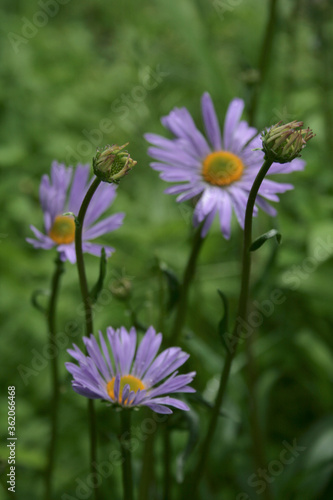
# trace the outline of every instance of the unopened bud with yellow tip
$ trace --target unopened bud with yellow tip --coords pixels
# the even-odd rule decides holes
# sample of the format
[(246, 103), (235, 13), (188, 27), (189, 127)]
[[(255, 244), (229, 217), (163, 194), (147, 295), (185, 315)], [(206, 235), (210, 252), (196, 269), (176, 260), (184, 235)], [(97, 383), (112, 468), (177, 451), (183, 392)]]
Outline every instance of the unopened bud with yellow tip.
[(97, 150), (96, 156), (93, 159), (93, 170), (96, 177), (102, 181), (112, 183), (118, 183), (120, 179), (129, 173), (129, 172), (137, 162), (132, 159), (127, 151), (123, 149), (129, 144), (127, 143), (121, 146), (116, 145), (108, 146), (101, 150)]
[(287, 124), (280, 124), (283, 122), (280, 122), (273, 126), (268, 130), (264, 131), (262, 135), (262, 149), (265, 154), (265, 159), (279, 163), (285, 163), (290, 162), (297, 157), (300, 157), (303, 149), (308, 141), (315, 136), (310, 128), (302, 129), (303, 122), (297, 121), (293, 121)]

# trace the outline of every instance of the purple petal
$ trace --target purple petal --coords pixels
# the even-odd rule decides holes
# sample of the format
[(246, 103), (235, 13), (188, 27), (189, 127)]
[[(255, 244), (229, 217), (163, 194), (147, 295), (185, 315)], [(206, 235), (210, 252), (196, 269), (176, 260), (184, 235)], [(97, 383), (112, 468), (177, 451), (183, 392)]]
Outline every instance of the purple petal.
[(83, 239), (86, 240), (94, 239), (102, 235), (113, 231), (117, 229), (122, 225), (125, 213), (117, 213), (104, 219), (98, 223), (85, 230), (83, 233)]
[(141, 379), (150, 366), (156, 355), (160, 347), (162, 340), (162, 333), (156, 333), (152, 326), (148, 328), (146, 333), (142, 339), (138, 347), (137, 352), (135, 359), (133, 369), (131, 373)]
[(68, 210), (72, 212), (77, 216), (88, 187), (88, 180), (90, 169), (90, 165), (83, 165), (79, 164), (76, 168), (71, 187), (70, 192), (68, 206)]
[(232, 146), (232, 142), (233, 136), (236, 130), (236, 128), (240, 120), (244, 107), (244, 100), (237, 98), (232, 100), (228, 108), (225, 119), (224, 126), (224, 132), (223, 141), (225, 150), (229, 150)]
[(189, 411), (191, 409), (185, 403), (177, 399), (169, 397), (169, 396), (159, 398), (155, 398), (150, 401), (150, 403), (168, 405), (185, 411)]
[(204, 93), (201, 101), (202, 107), (202, 111), (206, 133), (214, 149), (218, 151), (222, 149), (222, 144), (221, 133), (218, 121), (212, 100), (208, 92)]
[(173, 413), (171, 409), (165, 406), (161, 405), (152, 402), (143, 403), (145, 404), (143, 405), (148, 407), (157, 413), (164, 414), (171, 414)]
[(84, 222), (84, 228), (88, 227), (92, 224), (109, 208), (113, 201), (116, 195), (116, 187), (114, 184), (102, 183), (97, 189), (88, 207)]
[(38, 229), (31, 225), (30, 228), (33, 232), (37, 239), (38, 240), (35, 240), (31, 238), (27, 238), (26, 241), (34, 246), (34, 248), (50, 249), (54, 247), (55, 246), (55, 242), (50, 238), (39, 231)]
[(222, 233), (226, 239), (230, 238), (231, 227), (231, 223), (232, 209), (231, 201), (227, 192), (222, 190), (221, 191), (220, 196), (217, 204), (218, 208), (219, 215), (220, 221), (220, 225)]
[(106, 255), (107, 258), (110, 257), (115, 250), (115, 248), (109, 246), (92, 243), (84, 241), (82, 245), (83, 251), (83, 252), (88, 253), (95, 256), (100, 257), (101, 255), (102, 248), (104, 248)]
[(74, 243), (70, 244), (63, 244), (58, 246), (57, 249), (60, 254), (61, 260), (66, 261), (67, 259), (70, 263), (75, 264), (76, 262), (76, 258), (75, 247)]

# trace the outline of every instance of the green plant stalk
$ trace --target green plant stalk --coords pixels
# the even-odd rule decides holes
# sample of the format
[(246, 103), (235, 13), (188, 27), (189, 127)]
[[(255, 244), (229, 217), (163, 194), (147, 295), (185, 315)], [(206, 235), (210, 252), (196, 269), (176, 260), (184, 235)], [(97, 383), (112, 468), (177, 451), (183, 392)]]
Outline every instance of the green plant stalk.
[(258, 65), (259, 78), (253, 89), (251, 99), (249, 105), (249, 125), (253, 126), (257, 110), (259, 94), (267, 74), (269, 63), (272, 59), (272, 51), (277, 15), (277, 0), (270, 0), (269, 15), (263, 40), (260, 53)]
[(163, 430), (163, 461), (164, 465), (163, 490), (163, 500), (170, 500), (171, 496), (171, 491), (172, 491), (171, 487), (172, 483), (171, 470), (172, 452), (171, 437), (170, 429), (168, 427), (166, 422), (166, 426)]
[[(254, 204), (261, 184), (265, 177), (272, 163), (271, 161), (265, 160), (254, 182), (250, 192), (246, 208), (243, 241), (241, 287), (239, 301), (237, 319), (241, 319), (245, 322), (247, 315), (247, 308), (249, 289), (249, 285), (251, 266), (251, 255), (250, 248), (252, 240), (252, 224)], [(207, 459), (218, 420), (220, 408), (223, 401), (230, 373), (233, 360), (235, 356), (240, 338), (237, 331), (237, 320), (231, 336), (232, 344), (232, 349), (228, 349), (224, 365), (221, 376), (218, 392), (205, 438), (203, 442), (198, 463), (193, 477), (192, 486), (194, 496), (198, 495), (198, 487), (205, 469)]]
[[(59, 404), (59, 381), (58, 358), (57, 354), (52, 356), (51, 363), (52, 391), (52, 397), (50, 410), (51, 420), (51, 431), (48, 455), (48, 460), (45, 473), (45, 500), (50, 500), (52, 497), (52, 488), (53, 472), (55, 460), (57, 435)], [(55, 270), (52, 278), (51, 289), (51, 293), (47, 313), (47, 321), (49, 333), (49, 346), (57, 349), (55, 341), (56, 331), (56, 309), (60, 283), (60, 278), (64, 271), (64, 263), (60, 260), (59, 253), (55, 261)]]
[[(253, 341), (249, 341), (249, 337), (245, 341), (246, 343), (247, 369), (247, 382), (249, 393), (249, 403), (250, 425), (252, 441), (253, 452), (256, 468), (257, 470), (265, 468), (266, 464), (265, 447), (266, 449), (264, 436), (261, 430), (258, 407), (258, 401), (256, 389), (256, 380), (257, 380), (253, 355)], [(272, 495), (270, 485), (268, 483), (262, 497), (268, 500), (272, 500)], [(254, 335), (254, 331), (251, 336), (252, 338)]]
[(187, 308), (189, 289), (194, 277), (197, 260), (203, 243), (205, 239), (201, 237), (202, 224), (197, 229), (194, 237), (191, 251), (184, 273), (183, 279), (180, 291), (180, 297), (177, 306), (176, 314), (168, 345), (177, 345), (178, 340), (185, 321)]
[[(142, 463), (142, 467), (140, 477), (140, 481), (138, 497), (139, 500), (147, 500), (154, 478), (155, 472), (154, 463), (154, 447), (156, 432), (148, 435), (144, 445), (144, 449)], [(157, 322), (157, 330), (163, 333), (165, 325), (166, 310), (165, 303), (165, 292), (163, 271), (160, 268), (158, 273), (159, 291), (159, 314)], [(169, 476), (169, 464), (164, 461), (163, 467), (164, 469), (164, 485), (165, 485)], [(164, 438), (163, 446), (169, 448), (168, 438), (165, 433)], [(167, 493), (164, 492), (163, 500), (167, 500)], [(164, 451), (164, 459), (166, 455)]]
[(120, 414), (121, 422), (121, 428), (120, 443), (122, 458), (122, 470), (123, 492), (123, 500), (133, 500), (133, 479), (132, 468), (131, 455), (130, 444), (131, 436), (130, 431), (131, 413), (131, 409), (122, 409)]
[[(147, 435), (147, 438), (145, 442), (144, 447), (142, 462), (142, 466), (140, 476), (140, 480), (138, 496), (138, 500), (146, 500), (151, 497), (151, 486), (154, 482), (155, 476), (155, 469), (154, 465), (155, 461), (154, 454), (154, 447), (156, 432), (154, 432)], [(150, 411), (148, 408), (149, 411), (145, 412), (145, 415), (150, 415)]]
[[(83, 224), (87, 209), (92, 198), (101, 181), (99, 179), (95, 178), (87, 192), (80, 208), (79, 213), (76, 219), (75, 246), (77, 265), (81, 294), (84, 305), (85, 313), (85, 332), (87, 336), (93, 333), (93, 324), (92, 305), (88, 287), (83, 256), (82, 241), (82, 234)], [(94, 405), (94, 401), (89, 398), (88, 403), (89, 435), (90, 437), (90, 465), (91, 473), (95, 474), (94, 464), (97, 460), (97, 443), (96, 420)], [(97, 486), (93, 491), (95, 500), (99, 499), (98, 498)]]

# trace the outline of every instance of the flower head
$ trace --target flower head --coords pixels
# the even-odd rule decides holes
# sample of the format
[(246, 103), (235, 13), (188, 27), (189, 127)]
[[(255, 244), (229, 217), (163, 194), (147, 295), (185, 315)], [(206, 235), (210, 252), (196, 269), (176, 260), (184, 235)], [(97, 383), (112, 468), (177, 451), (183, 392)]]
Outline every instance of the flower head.
[(101, 399), (125, 408), (140, 406), (146, 406), (158, 413), (173, 413), (169, 406), (184, 410), (189, 410), (188, 406), (183, 402), (168, 395), (183, 392), (195, 392), (195, 390), (187, 385), (192, 382), (196, 372), (180, 375), (177, 370), (190, 356), (177, 347), (168, 348), (157, 355), (162, 339), (162, 333), (156, 333), (153, 327), (149, 328), (138, 345), (136, 331), (133, 327), (129, 332), (123, 327), (117, 330), (110, 327), (107, 330), (107, 342), (101, 332), (99, 332), (100, 346), (93, 335), (83, 338), (88, 354), (86, 355), (75, 345), (67, 351), (80, 364), (66, 363), (66, 368), (73, 376), (72, 386), (75, 392), (92, 399)]
[(287, 124), (281, 124), (281, 121), (262, 133), (262, 142), (263, 150), (267, 159), (280, 163), (286, 163), (292, 161), (294, 158), (299, 157), (306, 144), (314, 135), (310, 128), (302, 129), (303, 122), (294, 121)]
[[(216, 214), (219, 215), (221, 230), (226, 239), (230, 237), (232, 211), (234, 211), (241, 227), (244, 227), (245, 210), (250, 190), (264, 160), (263, 150), (254, 150), (261, 147), (261, 140), (256, 129), (248, 125), (241, 117), (245, 103), (240, 99), (234, 99), (230, 104), (225, 118), (223, 135), (222, 135), (212, 101), (209, 94), (205, 93), (202, 98), (202, 111), (207, 140), (197, 128), (191, 116), (186, 108), (176, 108), (168, 115), (162, 118), (162, 124), (175, 136), (172, 140), (153, 134), (146, 134), (145, 138), (154, 146), (149, 148), (148, 154), (157, 161), (150, 164), (153, 169), (161, 172), (160, 176), (163, 180), (177, 184), (164, 191), (169, 194), (178, 194), (177, 201), (179, 202), (198, 197), (194, 212), (194, 225), (197, 226), (204, 221), (201, 235), (206, 236)], [(279, 201), (278, 194), (293, 189), (293, 185), (264, 179), (259, 190), (254, 211), (255, 216), (259, 207), (271, 215), (276, 215), (276, 210), (266, 200)], [(304, 168), (305, 162), (297, 158), (282, 167), (277, 163), (273, 163), (268, 174), (287, 173)]]
[(105, 182), (114, 183), (118, 183), (121, 178), (128, 174), (131, 169), (138, 163), (132, 159), (127, 151), (122, 150), (129, 144), (127, 143), (122, 146), (113, 145), (111, 146), (106, 146), (103, 150), (98, 150), (96, 155), (93, 160), (93, 169), (96, 177)]
[[(73, 216), (63, 214), (68, 212), (78, 215), (80, 207), (91, 182), (88, 178), (90, 169), (89, 165), (78, 165), (73, 176), (72, 168), (54, 161), (51, 167), (51, 176), (43, 175), (40, 187), (40, 201), (44, 216), (44, 225), (45, 233), (40, 232), (36, 227), (30, 226), (36, 238), (27, 238), (28, 242), (36, 248), (49, 249), (56, 247), (63, 261), (68, 260), (74, 264), (76, 260), (75, 247), (75, 222)], [(95, 224), (96, 220), (107, 210), (112, 203), (116, 195), (116, 186), (112, 184), (100, 184), (89, 206), (84, 220), (83, 233), (83, 251), (100, 257), (102, 247), (105, 248), (106, 255), (110, 256), (114, 250), (112, 247), (91, 243), (90, 240), (112, 231), (121, 226), (124, 216), (121, 212), (110, 216)]]

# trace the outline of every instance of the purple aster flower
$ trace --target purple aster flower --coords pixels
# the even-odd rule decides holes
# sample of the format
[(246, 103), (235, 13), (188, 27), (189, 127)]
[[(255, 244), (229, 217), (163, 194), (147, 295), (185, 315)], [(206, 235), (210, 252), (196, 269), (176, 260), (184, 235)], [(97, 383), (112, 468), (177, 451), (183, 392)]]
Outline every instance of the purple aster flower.
[(173, 413), (169, 406), (184, 410), (189, 410), (188, 406), (178, 399), (169, 396), (170, 393), (195, 392), (195, 390), (187, 385), (192, 382), (196, 372), (180, 375), (177, 370), (190, 356), (177, 347), (168, 348), (157, 355), (162, 339), (162, 333), (156, 333), (153, 327), (149, 328), (137, 347), (137, 335), (134, 327), (129, 332), (123, 327), (117, 330), (107, 327), (107, 342), (99, 331), (100, 347), (93, 335), (83, 338), (88, 355), (83, 354), (81, 350), (73, 343), (74, 350), (68, 349), (69, 354), (80, 364), (66, 363), (66, 368), (73, 376), (72, 386), (75, 392), (92, 399), (101, 399), (122, 407), (146, 406), (158, 413)]
[[(264, 160), (264, 152), (253, 149), (262, 147), (261, 140), (256, 129), (248, 125), (246, 121), (241, 120), (244, 104), (243, 100), (236, 98), (230, 104), (225, 118), (223, 136), (220, 129), (213, 103), (209, 94), (205, 93), (202, 98), (202, 112), (205, 129), (208, 141), (197, 128), (187, 108), (175, 108), (166, 116), (162, 118), (162, 124), (176, 137), (171, 140), (155, 134), (146, 134), (144, 138), (154, 146), (148, 149), (148, 154), (157, 161), (150, 164), (153, 169), (161, 172), (160, 176), (164, 181), (177, 183), (164, 191), (169, 194), (178, 194), (177, 201), (181, 202), (196, 197), (200, 197), (195, 207), (193, 223), (197, 227), (203, 220), (202, 237), (206, 235), (216, 214), (218, 214), (222, 233), (227, 240), (230, 236), (232, 209), (243, 229), (247, 201), (250, 190)], [(254, 211), (255, 216), (259, 207), (272, 216), (276, 215), (276, 209), (266, 201), (279, 202), (278, 194), (294, 188), (291, 184), (279, 183), (265, 178), (259, 190)], [(283, 164), (273, 163), (268, 174), (288, 173), (305, 168), (305, 162), (295, 158), (292, 162)]]
[[(72, 216), (62, 215), (66, 212), (71, 212), (77, 215), (83, 200), (91, 182), (88, 178), (90, 169), (89, 165), (78, 165), (72, 178), (72, 168), (54, 161), (51, 167), (51, 176), (43, 175), (40, 186), (40, 201), (44, 216), (44, 223), (45, 233), (40, 232), (36, 227), (30, 226), (36, 238), (27, 238), (28, 242), (36, 248), (49, 249), (56, 247), (63, 261), (68, 260), (72, 263), (76, 263), (75, 244), (75, 223)], [(110, 256), (114, 249), (108, 246), (92, 243), (89, 241), (121, 227), (125, 213), (118, 213), (110, 216), (96, 223), (97, 219), (107, 210), (112, 203), (116, 195), (116, 185), (102, 183), (97, 189), (88, 207), (84, 222), (83, 233), (83, 251), (100, 257), (102, 246), (105, 250), (106, 255)]]

